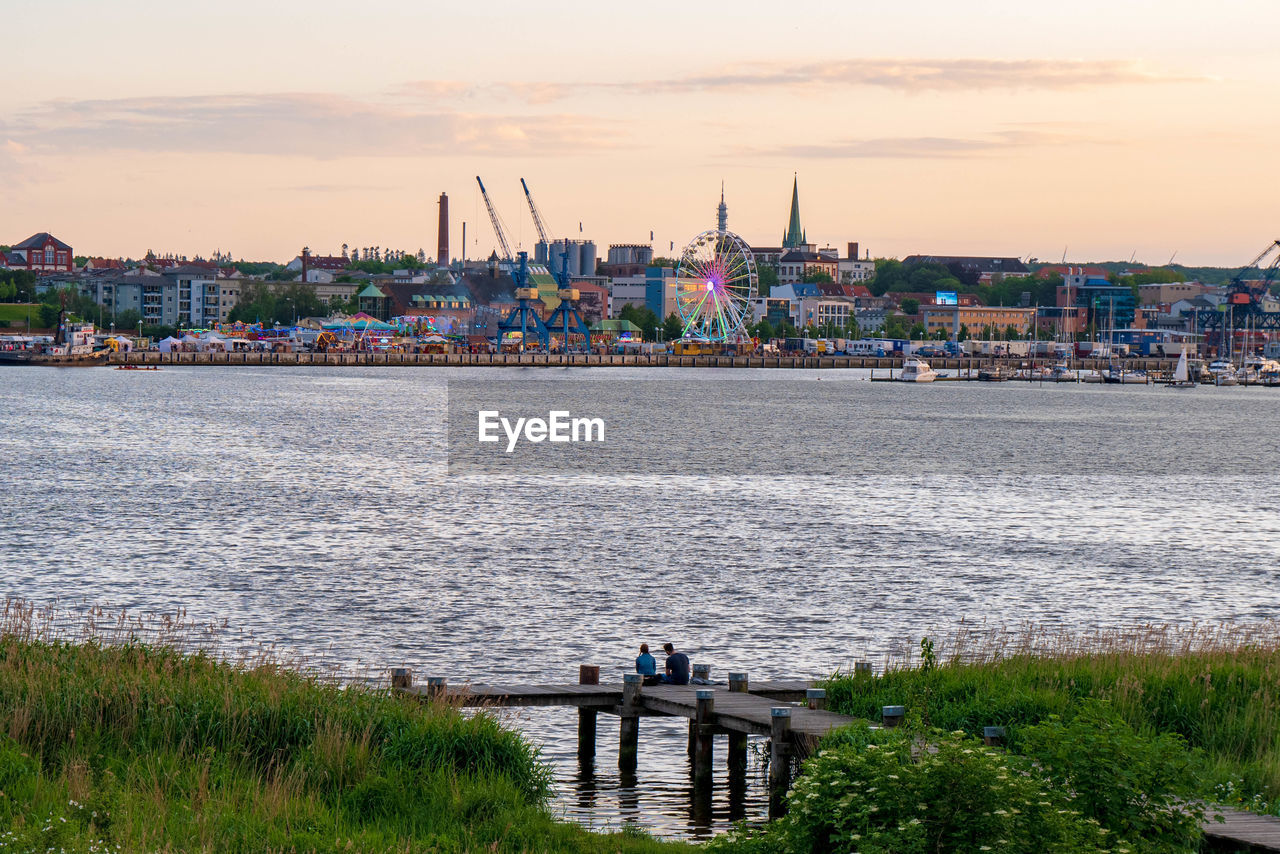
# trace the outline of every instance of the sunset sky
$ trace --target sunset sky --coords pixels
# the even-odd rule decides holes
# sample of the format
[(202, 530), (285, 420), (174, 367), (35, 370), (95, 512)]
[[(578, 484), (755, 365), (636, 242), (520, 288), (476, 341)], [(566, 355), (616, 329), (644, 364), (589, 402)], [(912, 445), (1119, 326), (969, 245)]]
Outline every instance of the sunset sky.
[(536, 238), (518, 181), (524, 176), (553, 232), (607, 243), (654, 241), (660, 255), (713, 225), (723, 179), (731, 228), (756, 245), (777, 244), (786, 221), (793, 174), (798, 174), (803, 222), (812, 243), (840, 245), (856, 239), (876, 257), (916, 253), (1006, 255), (1082, 261), (1112, 259), (1240, 266), (1280, 234), (1277, 162), (1280, 6), (1273, 1), (1087, 0), (1065, 3), (983, 1), (644, 3), (369, 2), (364, 4), (227, 0), (213, 6), (146, 0), (47, 0), (8, 8), (0, 110), (0, 244), (49, 230), (83, 254), (136, 257), (154, 251), (286, 261), (303, 246), (335, 254), (342, 243), (434, 251), (437, 196), (450, 193), (455, 257), (466, 219), (469, 257), (485, 255), (496, 245), (473, 178), (482, 175), (515, 242), (529, 248)]

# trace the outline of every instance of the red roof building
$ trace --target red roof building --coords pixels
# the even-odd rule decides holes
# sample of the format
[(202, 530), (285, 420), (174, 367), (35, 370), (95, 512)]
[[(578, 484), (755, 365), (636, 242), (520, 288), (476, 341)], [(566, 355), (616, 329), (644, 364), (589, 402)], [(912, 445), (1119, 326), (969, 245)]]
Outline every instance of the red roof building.
[(38, 273), (73, 272), (74, 256), (71, 246), (47, 233), (38, 233), (11, 247), (0, 259), (6, 268), (28, 270)]

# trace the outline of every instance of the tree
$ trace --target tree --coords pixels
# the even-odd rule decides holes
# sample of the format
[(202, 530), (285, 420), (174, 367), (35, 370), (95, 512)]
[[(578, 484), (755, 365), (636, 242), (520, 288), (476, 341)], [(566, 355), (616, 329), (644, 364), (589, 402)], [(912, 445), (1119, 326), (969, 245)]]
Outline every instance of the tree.
[(910, 337), (908, 333), (910, 330), (905, 317), (898, 315), (891, 315), (886, 318), (884, 326), (885, 337), (901, 339)]
[(1006, 327), (1005, 334), (1005, 340), (1010, 341), (1018, 340), (1021, 338), (1021, 334), (1014, 324), (1010, 324)]
[(651, 341), (657, 339), (656, 330), (661, 322), (654, 312), (646, 306), (637, 306), (633, 304), (627, 304), (619, 313), (619, 318), (631, 322), (641, 329), (644, 338)]
[(754, 334), (763, 341), (767, 341), (775, 337), (775, 333), (773, 327), (768, 318), (762, 318), (755, 328)]
[(834, 279), (827, 271), (819, 269), (811, 269), (805, 273), (802, 279), (804, 283), (820, 284), (821, 283), (833, 283)]
[(916, 299), (908, 297), (901, 300), (900, 304), (900, 308), (903, 313), (909, 315), (914, 315), (918, 313), (920, 305), (919, 301)]
[(966, 324), (961, 324), (961, 325), (957, 334), (957, 341), (962, 342), (967, 341), (970, 337), (970, 332)]
[(663, 336), (665, 340), (674, 340), (679, 339), (682, 335), (684, 326), (683, 322), (677, 313), (673, 312), (666, 319), (663, 323)]
[(776, 266), (769, 264), (764, 264), (757, 267), (759, 293), (764, 296), (768, 296), (771, 292), (772, 288), (778, 286), (779, 282), (778, 274)]

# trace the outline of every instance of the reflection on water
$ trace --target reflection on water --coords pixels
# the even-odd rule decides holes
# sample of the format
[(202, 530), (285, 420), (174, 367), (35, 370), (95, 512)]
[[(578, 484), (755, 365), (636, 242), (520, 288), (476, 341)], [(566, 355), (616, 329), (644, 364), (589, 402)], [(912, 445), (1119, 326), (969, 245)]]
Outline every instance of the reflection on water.
[[(639, 643), (672, 640), (721, 679), (732, 669), (757, 679), (815, 676), (918, 644), (920, 635), (965, 620), (1103, 627), (1144, 621), (1237, 620), (1274, 617), (1279, 606), (1280, 502), (1274, 489), (1276, 390), (955, 383), (916, 387), (865, 382), (866, 373), (823, 371), (167, 368), (159, 372), (35, 369), (5, 371), (0, 408), (0, 457), (8, 463), (8, 504), (0, 522), (3, 593), (39, 600), (74, 599), (222, 620), (299, 651), (378, 668), (401, 665), (454, 681), (576, 681), (579, 664), (600, 664), (604, 682), (629, 669)], [(618, 419), (653, 426), (635, 457), (574, 474), (516, 471), (448, 475), (445, 418), (447, 377), (486, 382), (524, 378), (594, 382)], [(586, 780), (578, 766), (574, 709), (521, 711), (520, 724), (556, 766), (562, 814), (597, 828), (633, 821), (667, 835), (705, 833), (708, 803), (693, 803), (683, 721), (643, 718), (637, 779), (618, 776), (616, 718), (601, 715), (596, 765)], [(766, 812), (754, 763), (746, 792), (730, 792), (720, 743), (709, 827)]]

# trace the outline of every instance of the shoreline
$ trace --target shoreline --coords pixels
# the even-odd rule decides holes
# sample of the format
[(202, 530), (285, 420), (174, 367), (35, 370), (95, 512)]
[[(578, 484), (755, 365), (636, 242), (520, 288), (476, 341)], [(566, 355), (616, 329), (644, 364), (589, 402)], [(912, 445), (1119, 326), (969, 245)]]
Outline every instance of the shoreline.
[[(896, 370), (902, 367), (903, 357), (845, 356), (747, 356), (654, 354), (432, 353), (321, 353), (299, 352), (166, 353), (142, 351), (112, 354), (108, 365), (278, 366), (357, 367), (384, 366), (426, 367), (623, 367), (779, 369), (853, 369)], [(1001, 359), (983, 358), (942, 358), (929, 360), (933, 367), (943, 370), (976, 370), (992, 365), (1017, 366), (1021, 364), (1050, 365), (1059, 361), (1050, 357)], [(1138, 358), (1124, 360), (1125, 370), (1171, 371), (1176, 363), (1173, 359)], [(1110, 366), (1109, 360), (1084, 359), (1076, 362), (1072, 370), (1101, 370)]]

